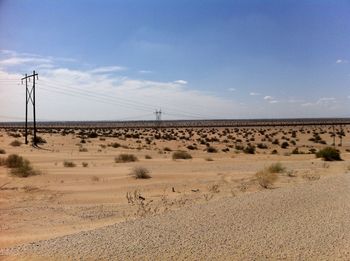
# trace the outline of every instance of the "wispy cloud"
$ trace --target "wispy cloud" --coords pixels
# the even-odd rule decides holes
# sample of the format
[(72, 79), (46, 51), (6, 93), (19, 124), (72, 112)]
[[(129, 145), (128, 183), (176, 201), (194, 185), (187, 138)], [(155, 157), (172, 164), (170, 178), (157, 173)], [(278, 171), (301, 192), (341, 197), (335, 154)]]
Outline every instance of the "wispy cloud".
[(188, 82), (184, 80), (177, 80), (175, 81), (174, 82), (174, 83), (182, 85), (186, 85)]
[(4, 59), (0, 61), (0, 66), (13, 66), (25, 64), (40, 64), (44, 63), (47, 64), (52, 63), (52, 60), (45, 58), (37, 58), (31, 57), (33, 58), (17, 57), (13, 57), (5, 59)]
[(99, 67), (89, 71), (92, 73), (103, 73), (101, 74), (106, 73), (118, 72), (127, 70), (127, 68), (122, 66), (107, 66), (103, 67)]
[(250, 92), (249, 95), (252, 96), (257, 96), (262, 95), (260, 93), (254, 92)]
[(236, 91), (236, 88), (229, 88), (228, 91), (232, 92)]
[(264, 98), (262, 99), (267, 100), (271, 100), (275, 99), (271, 96), (264, 96)]
[(348, 63), (348, 60), (340, 59), (336, 60), (337, 65), (338, 64), (341, 64)]
[(153, 71), (149, 70), (139, 70), (138, 72), (141, 74), (149, 74), (153, 73)]
[(333, 97), (321, 97), (323, 98), (319, 98), (316, 102), (307, 102), (302, 104), (302, 106), (306, 107), (315, 106), (329, 107), (337, 103), (337, 99)]

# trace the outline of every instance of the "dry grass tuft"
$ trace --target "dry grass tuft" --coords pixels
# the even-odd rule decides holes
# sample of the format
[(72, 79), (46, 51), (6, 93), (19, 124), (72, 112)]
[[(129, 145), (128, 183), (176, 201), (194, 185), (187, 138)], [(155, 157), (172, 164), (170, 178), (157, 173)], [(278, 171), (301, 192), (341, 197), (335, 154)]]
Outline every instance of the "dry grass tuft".
[(278, 178), (277, 174), (276, 173), (272, 173), (266, 170), (263, 170), (256, 173), (256, 176), (260, 185), (264, 188), (271, 188), (271, 187)]
[(172, 158), (173, 160), (180, 159), (192, 159), (192, 157), (188, 152), (182, 151), (177, 151), (173, 153)]
[(22, 143), (20, 141), (16, 140), (12, 141), (10, 144), (11, 146), (16, 147), (21, 146)]
[(65, 160), (63, 163), (63, 166), (66, 167), (76, 167), (76, 164), (74, 162)]
[(5, 166), (11, 169), (11, 173), (13, 176), (20, 177), (27, 177), (31, 176), (38, 175), (41, 173), (38, 171), (33, 169), (30, 162), (22, 157), (16, 154), (11, 154), (5, 159), (1, 159), (0, 164)]
[(131, 154), (121, 154), (116, 157), (115, 158), (115, 162), (118, 163), (134, 162), (138, 161), (138, 159), (135, 155)]
[(135, 167), (130, 174), (132, 176), (136, 179), (150, 179), (151, 177), (149, 173), (150, 173), (150, 171), (144, 167)]

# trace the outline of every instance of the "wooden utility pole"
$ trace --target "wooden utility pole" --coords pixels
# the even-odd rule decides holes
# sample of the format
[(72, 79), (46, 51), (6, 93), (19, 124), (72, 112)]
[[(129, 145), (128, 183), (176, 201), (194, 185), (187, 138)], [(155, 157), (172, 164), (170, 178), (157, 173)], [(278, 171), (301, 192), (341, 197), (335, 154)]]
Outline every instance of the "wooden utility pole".
[[(38, 81), (38, 75), (34, 70), (32, 75), (29, 75), (25, 74), (25, 77), (21, 79), (23, 85), (23, 80), (25, 80), (26, 90), (26, 99), (25, 118), (25, 144), (28, 144), (28, 106), (29, 100), (32, 104), (33, 108), (33, 133), (34, 135), (33, 140), (33, 144), (37, 146), (37, 140), (36, 131), (37, 133), (36, 124), (36, 119), (35, 100), (35, 82), (36, 78)], [(32, 79), (33, 77), (33, 84), (31, 88), (28, 88), (28, 81), (30, 82), (31, 77)]]

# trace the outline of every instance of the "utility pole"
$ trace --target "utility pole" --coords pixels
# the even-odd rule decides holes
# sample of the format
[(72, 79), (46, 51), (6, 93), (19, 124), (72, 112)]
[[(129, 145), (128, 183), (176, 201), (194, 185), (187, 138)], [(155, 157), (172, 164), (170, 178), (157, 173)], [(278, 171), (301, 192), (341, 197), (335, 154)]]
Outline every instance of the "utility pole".
[[(36, 119), (35, 100), (35, 82), (36, 78), (38, 81), (38, 75), (34, 70), (33, 73), (34, 74), (30, 75), (25, 74), (25, 77), (21, 79), (23, 85), (23, 80), (25, 80), (26, 90), (26, 99), (25, 118), (25, 144), (28, 144), (28, 106), (29, 100), (32, 104), (33, 108), (33, 133), (34, 131), (33, 144), (37, 146), (37, 140), (36, 131), (37, 133), (36, 124)], [(33, 84), (31, 88), (28, 88), (28, 81), (30, 82), (31, 77), (32, 79), (33, 77)]]

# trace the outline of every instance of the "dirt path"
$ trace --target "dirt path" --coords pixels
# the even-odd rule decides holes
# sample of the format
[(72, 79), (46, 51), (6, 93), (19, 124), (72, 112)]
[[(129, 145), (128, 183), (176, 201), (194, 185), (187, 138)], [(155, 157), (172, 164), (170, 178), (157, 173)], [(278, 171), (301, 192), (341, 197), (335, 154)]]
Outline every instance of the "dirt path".
[(212, 260), (218, 259), (231, 260), (263, 260), (267, 259), (306, 260), (350, 260), (350, 173), (338, 176), (327, 178), (295, 186), (260, 192), (209, 202), (208, 204), (189, 207), (177, 211), (133, 221), (126, 222), (94, 230), (20, 246), (12, 249), (0, 249), (0, 254), (21, 255), (35, 255), (56, 259), (70, 258), (97, 259), (133, 260), (137, 259), (146, 260), (177, 260), (181, 259)]

